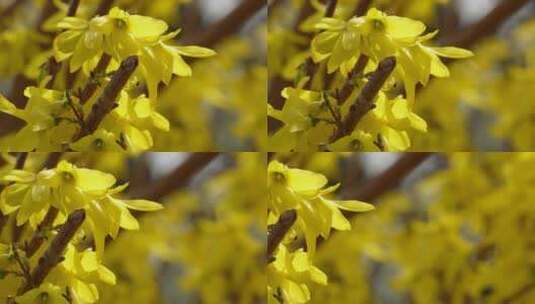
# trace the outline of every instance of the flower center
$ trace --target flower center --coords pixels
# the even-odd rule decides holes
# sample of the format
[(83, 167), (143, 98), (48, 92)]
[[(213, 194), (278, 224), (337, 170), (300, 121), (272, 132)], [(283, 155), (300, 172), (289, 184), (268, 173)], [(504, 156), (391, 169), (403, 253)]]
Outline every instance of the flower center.
[(121, 19), (116, 19), (114, 20), (115, 22), (115, 26), (120, 29), (123, 29), (127, 27), (127, 24), (125, 20)]
[(69, 172), (62, 172), (61, 176), (63, 181), (67, 183), (71, 183), (74, 182), (75, 178), (73, 174)]
[(93, 144), (96, 150), (103, 150), (104, 146), (104, 141), (102, 139), (98, 138), (99, 139), (94, 140)]
[(46, 292), (42, 292), (39, 296), (39, 303), (43, 304), (47, 304), (49, 299), (49, 294)]
[(284, 174), (280, 172), (273, 172), (272, 174), (271, 172), (272, 179), (277, 183), (278, 183), (282, 184), (286, 182), (286, 178)]
[(372, 22), (372, 26), (374, 30), (380, 31), (384, 31), (385, 27), (385, 25), (382, 20), (376, 19), (374, 19), (370, 22)]

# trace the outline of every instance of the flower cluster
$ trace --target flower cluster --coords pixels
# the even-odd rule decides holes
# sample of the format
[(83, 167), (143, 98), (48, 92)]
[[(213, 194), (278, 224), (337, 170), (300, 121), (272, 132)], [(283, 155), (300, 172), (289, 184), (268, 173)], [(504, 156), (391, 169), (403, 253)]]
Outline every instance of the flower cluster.
[[(287, 150), (376, 151), (404, 151), (411, 147), (410, 134), (414, 132), (427, 132), (427, 122), (415, 113), (414, 105), (417, 85), (427, 85), (431, 77), (449, 77), (449, 70), (439, 57), (460, 59), (472, 56), (470, 51), (454, 47), (434, 47), (426, 44), (439, 32), (425, 33), (426, 27), (424, 23), (403, 17), (391, 16), (372, 7), (365, 16), (355, 16), (346, 21), (338, 17), (316, 18), (314, 24), (317, 32), (310, 43), (309, 57), (294, 74), (298, 85), (283, 90), (282, 95), (285, 100), (282, 109), (268, 108), (268, 115), (282, 122), (283, 126), (272, 135), (270, 145), (277, 151)], [(381, 63), (389, 61), (390, 68), (383, 69)]]
[[(271, 161), (268, 168), (268, 211), (268, 224), (275, 224), (287, 211), (295, 210), (297, 217), (293, 226), (286, 234), (283, 241), (277, 246), (268, 266), (268, 303), (304, 303), (310, 301), (309, 283), (327, 284), (327, 276), (319, 269), (312, 264), (316, 249), (318, 237), (328, 238), (332, 228), (343, 231), (351, 229), (351, 224), (344, 216), (341, 210), (356, 212), (365, 212), (375, 209), (372, 205), (358, 201), (329, 199), (328, 195), (336, 190), (339, 185), (325, 188), (327, 181), (325, 176), (309, 171), (289, 167), (277, 161)], [(299, 249), (292, 251), (288, 249), (294, 239), (303, 235), (307, 250)]]
[[(90, 169), (80, 168), (66, 161), (61, 161), (56, 168), (43, 170), (37, 173), (14, 169), (4, 174), (2, 180), (5, 186), (0, 194), (0, 216), (13, 218), (14, 229), (25, 229), (29, 232), (30, 240), (23, 243), (0, 243), (1, 296), (13, 296), (17, 303), (34, 303), (45, 298), (52, 303), (96, 303), (99, 298), (98, 285), (102, 283), (114, 285), (116, 280), (115, 275), (101, 263), (106, 237), (116, 238), (120, 229), (139, 230), (139, 224), (129, 210), (148, 211), (155, 211), (163, 208), (160, 204), (145, 200), (136, 200), (122, 199), (116, 196), (125, 189), (127, 185), (116, 186), (116, 180), (113, 175)], [(74, 229), (69, 240), (64, 234), (64, 229)], [(42, 281), (35, 283), (43, 271), (48, 271)], [(74, 219), (78, 221), (77, 226), (69, 227)], [(51, 270), (44, 267), (48, 262), (53, 264)], [(86, 246), (90, 239), (95, 245)], [(63, 258), (52, 256), (59, 253)]]

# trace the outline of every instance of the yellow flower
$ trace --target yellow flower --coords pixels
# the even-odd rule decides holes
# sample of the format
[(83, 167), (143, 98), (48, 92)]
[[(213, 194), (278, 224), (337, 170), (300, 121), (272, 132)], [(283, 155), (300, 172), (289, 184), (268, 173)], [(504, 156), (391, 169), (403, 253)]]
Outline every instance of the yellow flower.
[(84, 72), (88, 75), (99, 59), (105, 53), (111, 55), (118, 63), (129, 56), (138, 55), (140, 60), (140, 70), (147, 84), (150, 99), (155, 101), (158, 93), (158, 83), (163, 82), (168, 84), (173, 74), (184, 77), (191, 76), (191, 69), (181, 56), (204, 58), (212, 56), (216, 53), (210, 49), (194, 46), (173, 46), (166, 43), (177, 35), (181, 30), (165, 34), (169, 26), (163, 21), (149, 17), (128, 13), (116, 7), (111, 9), (108, 15), (95, 17), (89, 21), (74, 17), (67, 17), (58, 23), (58, 27), (64, 31), (54, 39), (54, 49), (56, 60), (61, 61), (69, 59), (70, 72), (74, 72), (84, 66)]
[(351, 226), (349, 222), (342, 213), (341, 210), (356, 212), (362, 212), (369, 211), (374, 209), (373, 205), (358, 201), (350, 200), (335, 200), (327, 199), (326, 196), (337, 189), (338, 185), (325, 188), (327, 180), (323, 175), (308, 171), (299, 169), (289, 168), (283, 164), (277, 161), (271, 161), (268, 167), (269, 209), (276, 218), (288, 210), (296, 209), (298, 215), (297, 226), (300, 231), (304, 233), (308, 252), (314, 254), (316, 246), (316, 240), (318, 236), (328, 237), (331, 228), (339, 230), (349, 230)]

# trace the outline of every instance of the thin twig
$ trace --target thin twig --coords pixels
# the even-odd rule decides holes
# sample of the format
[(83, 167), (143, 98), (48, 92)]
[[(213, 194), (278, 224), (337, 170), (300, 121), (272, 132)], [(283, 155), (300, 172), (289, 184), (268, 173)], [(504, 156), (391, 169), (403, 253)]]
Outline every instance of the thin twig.
[(26, 282), (30, 282), (31, 280), (30, 268), (28, 264), (27, 260), (22, 260), (17, 247), (15, 244), (12, 245), (13, 257), (19, 266), (19, 267)]
[(118, 106), (116, 100), (120, 92), (124, 87), (130, 77), (136, 69), (138, 65), (138, 56), (131, 56), (124, 60), (121, 64), (119, 68), (114, 74), (96, 103), (94, 104), (85, 124), (86, 128), (80, 130), (80, 131), (74, 138), (74, 142), (85, 136), (92, 134), (98, 127), (107, 114), (108, 114)]
[(152, 200), (159, 200), (163, 197), (189, 184), (189, 183), (193, 177), (204, 168), (220, 154), (218, 153), (193, 153), (181, 164), (169, 174), (151, 183), (145, 187), (138, 190), (134, 190), (129, 196), (134, 197), (140, 197)]
[(42, 222), (38, 226), (30, 241), (26, 244), (25, 248), (26, 256), (29, 258), (33, 256), (38, 250), (46, 239), (47, 238), (46, 233), (52, 226), (54, 221), (59, 213), (59, 210), (56, 208), (51, 206), (45, 216)]
[(333, 17), (336, 9), (337, 3), (339, 1), (335, 0), (329, 0), (327, 4), (326, 9), (325, 17)]
[(22, 152), (18, 154), (15, 166), (16, 171), (17, 170), (21, 170), (23, 169), (28, 156), (28, 152)]
[(350, 110), (343, 122), (343, 128), (339, 128), (333, 137), (333, 142), (352, 133), (357, 125), (364, 116), (375, 107), (375, 98), (386, 81), (390, 76), (396, 65), (396, 61), (395, 57), (388, 57), (380, 62), (375, 72), (370, 77), (360, 94), (355, 103), (351, 105)]
[(84, 221), (86, 215), (84, 209), (79, 209), (70, 214), (64, 225), (59, 229), (58, 233), (52, 241), (43, 256), (39, 259), (38, 264), (31, 274), (31, 280), (23, 285), (18, 291), (18, 295), (21, 295), (28, 291), (41, 285), (52, 269), (63, 260), (63, 254), (68, 244)]
[(73, 101), (69, 91), (66, 91), (66, 94), (67, 102), (72, 111), (75, 116), (77, 121), (81, 128), (81, 129), (85, 129), (85, 124), (84, 119), (82, 113), (80, 113), (76, 107)]
[(99, 4), (99, 5), (95, 13), (96, 16), (101, 16), (106, 15), (111, 8), (114, 2), (114, 0), (102, 0)]
[(79, 98), (82, 105), (86, 103), (93, 95), (99, 87), (99, 80), (101, 76), (105, 74), (107, 68), (112, 58), (109, 54), (104, 53), (101, 57), (95, 69), (91, 72), (91, 76), (86, 85), (81, 91)]
[(5, 215), (0, 211), (0, 236), (1, 236), (3, 229), (7, 223), (9, 218), (9, 217)]
[(363, 72), (369, 60), (368, 56), (361, 54), (356, 64), (354, 69), (349, 74), (348, 78), (341, 89), (338, 95), (338, 104), (342, 106), (352, 93), (355, 86), (355, 77), (360, 76)]
[(358, 4), (353, 13), (354, 16), (363, 16), (368, 10), (373, 0), (360, 0)]
[(72, 17), (75, 16), (79, 6), (80, 0), (72, 0), (70, 3), (70, 4), (67, 11), (67, 15), (68, 17)]
[(327, 107), (336, 124), (337, 128), (343, 128), (343, 126), (340, 114), (339, 112), (335, 110), (331, 103), (327, 94), (324, 94), (323, 100), (324, 98)]
[(56, 167), (56, 166), (59, 162), (63, 154), (62, 152), (53, 152), (49, 154), (42, 167), (42, 169), (51, 169)]
[(267, 258), (269, 262), (273, 254), (278, 246), (282, 241), (289, 230), (295, 222), (297, 218), (297, 211), (292, 209), (285, 212), (280, 216), (278, 221), (275, 224), (268, 226), (267, 243)]

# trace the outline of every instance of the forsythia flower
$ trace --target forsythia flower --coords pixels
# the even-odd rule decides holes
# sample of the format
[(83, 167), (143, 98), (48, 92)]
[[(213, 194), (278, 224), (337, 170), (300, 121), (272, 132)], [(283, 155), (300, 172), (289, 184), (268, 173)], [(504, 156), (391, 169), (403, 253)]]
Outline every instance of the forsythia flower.
[[(24, 110), (19, 109), (0, 95), (0, 111), (22, 119), (26, 122), (26, 126), (15, 135), (10, 142), (11, 144), (8, 150), (31, 151), (35, 149), (39, 151), (53, 151), (62, 150), (69, 143), (80, 128), (79, 118), (75, 114), (89, 113), (90, 104), (81, 107), (77, 98), (59, 91), (33, 87), (28, 87), (25, 92), (29, 100)], [(132, 99), (126, 91), (121, 91), (117, 101), (118, 106), (105, 118), (95, 133), (82, 138), (69, 146), (76, 151), (141, 151), (149, 149), (154, 145), (150, 130), (157, 129), (165, 131), (169, 131), (169, 121), (155, 110), (153, 104), (144, 94)]]
[(404, 81), (408, 99), (411, 103), (414, 99), (415, 87), (418, 82), (425, 85), (431, 75), (438, 77), (449, 77), (449, 71), (438, 57), (463, 58), (472, 56), (471, 52), (463, 49), (452, 47), (428, 47), (422, 43), (434, 37), (438, 32), (422, 35), (426, 29), (425, 25), (421, 22), (402, 17), (388, 15), (372, 7), (364, 17), (354, 17), (347, 22), (334, 18), (323, 18), (315, 27), (323, 31), (314, 37), (311, 45), (312, 51), (312, 58), (317, 62), (327, 60), (327, 69), (329, 74), (339, 69), (343, 75), (347, 75), (354, 67), (360, 55), (365, 55), (377, 62), (388, 57), (395, 56), (399, 63), (394, 72), (398, 77)]
[(69, 302), (64, 296), (64, 289), (59, 286), (54, 285), (49, 283), (45, 283), (40, 286), (27, 292), (23, 295), (16, 297), (15, 301), (19, 304), (32, 304), (39, 303), (62, 304), (68, 304)]
[(150, 130), (157, 129), (164, 131), (169, 131), (169, 121), (163, 116), (154, 110), (154, 105), (143, 94), (136, 98), (131, 98), (126, 92), (122, 91), (119, 97), (118, 106), (110, 114), (106, 116), (97, 132), (89, 136), (83, 138), (71, 145), (74, 150), (79, 151), (116, 151), (127, 150), (135, 152), (146, 150), (153, 146), (153, 139)]
[[(75, 116), (69, 106), (69, 101), (64, 92), (34, 87), (29, 87), (24, 90), (25, 96), (29, 98), (24, 110), (17, 108), (0, 94), (0, 111), (16, 117), (26, 122), (26, 126), (21, 129), (13, 138), (10, 147), (6, 150), (27, 151), (31, 151), (35, 149), (47, 151), (56, 151), (61, 149), (62, 145), (70, 140), (76, 131), (76, 125)], [(74, 102), (78, 99), (71, 97)]]
[(411, 129), (421, 132), (427, 132), (427, 123), (420, 117), (410, 110), (407, 100), (399, 96), (390, 101), (385, 94), (380, 91), (376, 101), (376, 107), (367, 115), (362, 120), (359, 124), (359, 129), (348, 136), (342, 138), (328, 146), (330, 150), (337, 151), (403, 151), (409, 149), (411, 142), (408, 133)]
[(351, 226), (349, 222), (343, 215), (341, 210), (357, 212), (369, 211), (374, 209), (373, 205), (358, 201), (344, 200), (331, 200), (324, 197), (336, 190), (339, 185), (326, 188), (327, 180), (323, 175), (308, 171), (299, 169), (290, 168), (277, 161), (271, 161), (268, 168), (269, 208), (273, 216), (277, 217), (287, 210), (296, 209), (298, 217), (297, 224), (300, 231), (304, 233), (308, 252), (312, 254), (315, 252), (316, 244), (316, 240), (318, 236), (328, 237), (331, 228), (339, 230), (349, 230)]
[(140, 69), (147, 84), (151, 100), (156, 100), (158, 85), (161, 81), (168, 84), (173, 74), (181, 76), (191, 76), (191, 69), (181, 56), (196, 57), (209, 57), (216, 53), (210, 49), (194, 46), (174, 46), (166, 43), (180, 32), (178, 31), (163, 35), (168, 29), (168, 25), (163, 21), (140, 15), (132, 15), (116, 7), (111, 9), (108, 15), (95, 17), (89, 21), (75, 17), (67, 17), (58, 23), (58, 28), (64, 30), (54, 41), (55, 60), (62, 61), (69, 59), (70, 72), (74, 72), (82, 67), (86, 75), (95, 65), (99, 58), (105, 53), (112, 56), (118, 63), (129, 56), (138, 55), (140, 60)]
[(78, 209), (86, 209), (87, 217), (83, 224), (84, 229), (93, 233), (98, 254), (102, 253), (106, 236), (116, 237), (119, 228), (130, 229), (138, 229), (138, 221), (130, 214), (129, 209), (144, 211), (154, 211), (162, 208), (160, 204), (144, 200), (122, 200), (113, 196), (123, 191), (128, 185), (111, 188), (116, 184), (115, 176), (98, 171), (77, 167), (65, 161), (61, 161), (55, 169), (44, 170), (36, 174), (36, 173), (21, 170), (13, 170), (3, 177), (3, 181), (10, 183), (2, 192), (0, 198), (0, 210), (6, 215), (16, 212), (16, 223), (20, 226), (28, 221), (34, 230), (42, 220), (50, 207), (56, 207), (62, 214), (67, 215)]
[(309, 302), (310, 298), (310, 291), (307, 284), (311, 282), (323, 285), (327, 285), (327, 276), (318, 268), (311, 264), (309, 255), (301, 249), (294, 252), (289, 252), (285, 245), (280, 245), (275, 256), (275, 261), (269, 264), (267, 269), (270, 280), (268, 287), (268, 304), (293, 303), (297, 304)]

